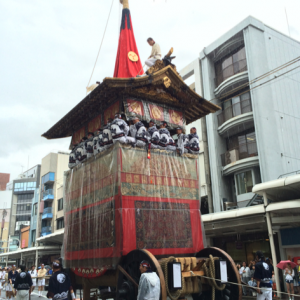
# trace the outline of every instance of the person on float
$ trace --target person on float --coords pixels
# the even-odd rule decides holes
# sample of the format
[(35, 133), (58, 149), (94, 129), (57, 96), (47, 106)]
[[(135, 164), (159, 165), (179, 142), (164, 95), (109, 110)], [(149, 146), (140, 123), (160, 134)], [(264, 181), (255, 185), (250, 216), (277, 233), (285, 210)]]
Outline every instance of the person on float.
[(150, 140), (151, 144), (151, 148), (154, 149), (158, 149), (159, 147), (160, 136), (159, 131), (157, 128), (155, 123), (154, 120), (150, 120), (149, 124), (148, 133), (149, 133), (151, 138)]
[(20, 266), (20, 273), (17, 274), (14, 284), (14, 287), (16, 291), (16, 296), (17, 300), (29, 300), (30, 295), (31, 293), (31, 289), (33, 284), (32, 279), (30, 274), (26, 272), (26, 266), (22, 266), (24, 265)]
[(101, 129), (99, 129), (101, 128), (97, 129), (96, 134), (93, 138), (93, 154), (95, 155), (99, 153), (99, 146), (98, 142)]
[(14, 264), (11, 269), (8, 273), (8, 279), (9, 293), (10, 297), (9, 298), (11, 298), (13, 296), (15, 296), (15, 292), (13, 287), (15, 282), (16, 277), (18, 273), (16, 270), (16, 266)]
[(272, 300), (272, 283), (271, 285), (272, 274), (268, 264), (265, 261), (264, 255), (263, 255), (262, 251), (257, 251), (256, 254), (256, 262), (254, 276), (253, 276), (257, 283), (257, 300)]
[(197, 131), (195, 127), (192, 127), (190, 130), (190, 134), (188, 136), (189, 149), (189, 153), (195, 154), (199, 154), (200, 149), (199, 146), (199, 138), (197, 134)]
[(87, 139), (87, 137), (83, 137), (80, 142), (76, 149), (76, 164), (78, 164), (84, 161), (87, 157), (86, 148), (86, 144), (85, 146)]
[(151, 53), (149, 57), (145, 62), (145, 64), (148, 68), (147, 69), (153, 66), (158, 59), (161, 59), (162, 53), (161, 55), (161, 50), (159, 44), (156, 43), (153, 39), (154, 38), (149, 37), (147, 40), (148, 44), (152, 47)]
[(113, 142), (111, 130), (111, 124), (113, 120), (110, 118), (108, 118), (107, 122), (108, 123), (104, 126), (102, 135), (103, 137), (103, 142), (104, 150), (110, 148), (113, 144)]
[(169, 144), (170, 134), (169, 130), (167, 128), (167, 122), (164, 121), (160, 123), (160, 127), (159, 131), (160, 139), (158, 146), (159, 146), (159, 149), (164, 150), (168, 150), (167, 148)]
[(43, 296), (42, 295), (42, 291), (44, 290), (45, 282), (45, 276), (47, 272), (47, 271), (44, 266), (44, 264), (41, 264), (41, 268), (38, 271), (38, 285), (39, 297)]
[(130, 118), (129, 123), (129, 132), (130, 136), (127, 136), (127, 143), (130, 144), (134, 145), (134, 146), (136, 145), (136, 141), (135, 137), (136, 137), (137, 130), (133, 122), (132, 118)]
[(69, 163), (68, 165), (70, 169), (74, 167), (75, 165), (76, 167), (76, 149), (78, 145), (79, 144), (77, 144), (73, 145), (73, 146), (69, 156)]
[(139, 269), (141, 273), (141, 278), (140, 276), (138, 291), (137, 300), (159, 300), (160, 296), (160, 280), (156, 273), (151, 270), (151, 267), (148, 261), (143, 260), (140, 264)]
[(178, 137), (177, 144), (177, 151), (179, 155), (181, 155), (185, 153), (188, 153), (189, 146), (188, 137), (183, 133), (183, 129), (182, 127), (178, 127), (177, 126), (176, 131)]
[(118, 141), (123, 144), (126, 144), (127, 142), (127, 138), (129, 131), (129, 127), (127, 123), (123, 120), (121, 115), (120, 113), (116, 113), (114, 119), (111, 124), (111, 131), (112, 135), (113, 143), (115, 143)]
[(58, 259), (54, 260), (52, 265), (53, 269), (53, 274), (50, 278), (49, 280), (49, 284), (47, 296), (48, 299), (58, 300), (62, 300), (69, 299), (69, 294), (70, 292), (71, 299), (75, 299), (75, 295), (72, 287), (70, 278), (68, 274), (64, 272), (63, 273), (61, 261)]
[(94, 133), (92, 132), (88, 132), (88, 135), (85, 145), (87, 156), (87, 158), (89, 158), (93, 156), (93, 143)]
[(36, 286), (36, 282), (37, 278), (36, 280), (38, 273), (37, 275), (37, 271), (34, 264), (33, 266), (32, 264), (31, 271), (30, 269), (29, 273), (32, 279), (32, 284), (31, 291), (32, 293), (35, 288)]
[(132, 118), (133, 123), (136, 129), (136, 134), (135, 138), (136, 140), (136, 144), (134, 144), (138, 147), (143, 148), (150, 142), (150, 135), (147, 130), (143, 123), (139, 120), (139, 118), (135, 116), (135, 117)]

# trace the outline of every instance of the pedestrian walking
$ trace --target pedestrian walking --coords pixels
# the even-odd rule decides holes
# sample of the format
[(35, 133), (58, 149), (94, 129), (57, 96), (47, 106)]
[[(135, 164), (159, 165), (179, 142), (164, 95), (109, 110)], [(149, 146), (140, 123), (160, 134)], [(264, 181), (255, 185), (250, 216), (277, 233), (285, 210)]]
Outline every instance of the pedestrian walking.
[(15, 297), (15, 291), (13, 285), (14, 287), (14, 284), (16, 277), (18, 273), (16, 270), (16, 266), (14, 265), (13, 265), (11, 270), (8, 273), (8, 281), (10, 297), (11, 298), (12, 296)]
[(34, 264), (31, 268), (31, 271), (30, 269), (29, 273), (32, 279), (32, 283), (33, 283), (31, 288), (31, 292), (33, 292), (34, 288), (35, 290), (37, 277), (38, 273), (37, 275), (37, 271)]
[(300, 260), (297, 260), (297, 264), (294, 268), (294, 289), (295, 293), (299, 293), (300, 292), (299, 281), (299, 274), (298, 270), (300, 269), (299, 262), (300, 264)]
[(17, 273), (14, 284), (14, 287), (16, 291), (16, 299), (19, 300), (29, 300), (29, 297), (31, 293), (31, 289), (33, 282), (32, 284), (32, 279), (30, 274), (26, 272), (26, 267), (24, 266), (20, 266), (20, 273)]
[(294, 270), (292, 268), (290, 263), (287, 263), (287, 266), (284, 272), (286, 285), (287, 287), (287, 291), (289, 296), (289, 300), (294, 300), (294, 297), (290, 295), (293, 294), (294, 294), (294, 275), (295, 277)]
[[(241, 268), (240, 269), (239, 273), (240, 273), (242, 281), (246, 283), (248, 283), (249, 282), (251, 278), (250, 275), (250, 270), (248, 266), (247, 266), (245, 261), (244, 261)], [(243, 295), (247, 295), (247, 287), (245, 286), (243, 286)]]
[(53, 261), (53, 274), (50, 278), (49, 283), (49, 287), (47, 295), (47, 298), (57, 300), (67, 300), (68, 298), (69, 292), (70, 294), (72, 299), (75, 299), (75, 295), (73, 289), (71, 285), (71, 281), (69, 275), (64, 272), (63, 273), (61, 261), (57, 259)]
[(263, 255), (262, 251), (257, 251), (256, 254), (256, 262), (257, 260), (255, 267), (254, 279), (256, 280), (258, 289), (257, 290), (257, 300), (272, 300), (272, 283), (271, 285), (272, 274), (270, 270), (269, 266), (265, 261), (264, 255)]
[(38, 285), (39, 297), (43, 296), (42, 295), (42, 291), (44, 290), (45, 282), (45, 276), (47, 272), (47, 271), (44, 266), (44, 264), (41, 264), (41, 268), (38, 271)]

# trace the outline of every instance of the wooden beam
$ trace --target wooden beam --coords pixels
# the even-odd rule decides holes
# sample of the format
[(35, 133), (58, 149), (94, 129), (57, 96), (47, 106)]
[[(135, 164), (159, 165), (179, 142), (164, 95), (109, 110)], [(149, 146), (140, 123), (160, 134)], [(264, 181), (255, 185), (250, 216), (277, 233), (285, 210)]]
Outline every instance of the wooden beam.
[(194, 277), (198, 276), (199, 277), (203, 276), (205, 275), (204, 271), (186, 271), (188, 272), (183, 272), (181, 273), (183, 278)]

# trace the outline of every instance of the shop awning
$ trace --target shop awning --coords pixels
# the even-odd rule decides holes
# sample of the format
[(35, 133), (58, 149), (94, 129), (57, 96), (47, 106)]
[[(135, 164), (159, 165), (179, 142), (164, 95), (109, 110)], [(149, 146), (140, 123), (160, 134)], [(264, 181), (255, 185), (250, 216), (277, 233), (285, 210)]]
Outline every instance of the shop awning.
[(252, 190), (252, 192), (261, 195), (265, 192), (266, 192), (268, 199), (275, 201), (280, 201), (289, 200), (300, 199), (300, 174), (296, 175), (295, 175), (259, 184), (255, 185)]
[(38, 242), (49, 243), (57, 244), (61, 244), (62, 246), (64, 234), (64, 228), (63, 228), (51, 234), (38, 238), (37, 239)]
[(39, 254), (40, 255), (51, 254), (55, 254), (61, 251), (61, 247), (59, 246), (41, 246), (37, 247), (33, 247), (24, 249), (22, 249), (16, 251), (4, 253), (0, 254), (0, 257), (8, 257), (13, 259), (17, 259), (21, 257), (21, 255), (28, 256), (37, 254), (36, 253), (37, 250)]

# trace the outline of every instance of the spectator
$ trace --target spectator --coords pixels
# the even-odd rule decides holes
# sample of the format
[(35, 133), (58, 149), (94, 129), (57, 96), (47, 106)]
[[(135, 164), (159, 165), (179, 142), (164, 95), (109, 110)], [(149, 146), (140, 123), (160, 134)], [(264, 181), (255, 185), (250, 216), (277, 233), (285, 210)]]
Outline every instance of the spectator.
[[(297, 293), (298, 295), (299, 291), (299, 275), (298, 268), (299, 270), (299, 265), (297, 266), (293, 269), (294, 273), (294, 287), (295, 293)], [(297, 262), (298, 263), (300, 263), (299, 259)]]
[(294, 275), (294, 271), (291, 267), (290, 263), (288, 263), (284, 273), (285, 277), (286, 276), (285, 278), (287, 289), (289, 295), (289, 299), (292, 299), (290, 295), (293, 294), (294, 294), (294, 280), (293, 278), (295, 274)]
[(53, 270), (51, 269), (48, 270), (48, 275), (52, 275), (53, 274)]
[(276, 292), (277, 290), (276, 282), (274, 272), (273, 270), (272, 277), (272, 288), (274, 295), (274, 296), (272, 297), (277, 298)]
[(250, 277), (252, 278), (254, 276), (255, 270), (255, 265), (252, 265), (251, 269), (250, 270)]
[[(242, 281), (246, 283), (248, 283), (248, 280), (249, 282), (251, 278), (250, 275), (250, 271), (249, 267), (247, 267), (245, 260), (243, 263), (243, 266), (241, 267), (239, 272), (241, 276)], [(243, 294), (246, 295), (247, 295), (247, 290), (246, 286), (243, 286)]]
[[(250, 281), (248, 281), (248, 285), (252, 287), (257, 287), (256, 281), (255, 281), (253, 277), (252, 276)], [(250, 296), (256, 296), (257, 294), (254, 290), (250, 289), (249, 288), (249, 292)]]
[(273, 273), (274, 272), (274, 268), (272, 264), (272, 260), (270, 258), (266, 258), (266, 263), (268, 264), (269, 268), (269, 270)]

